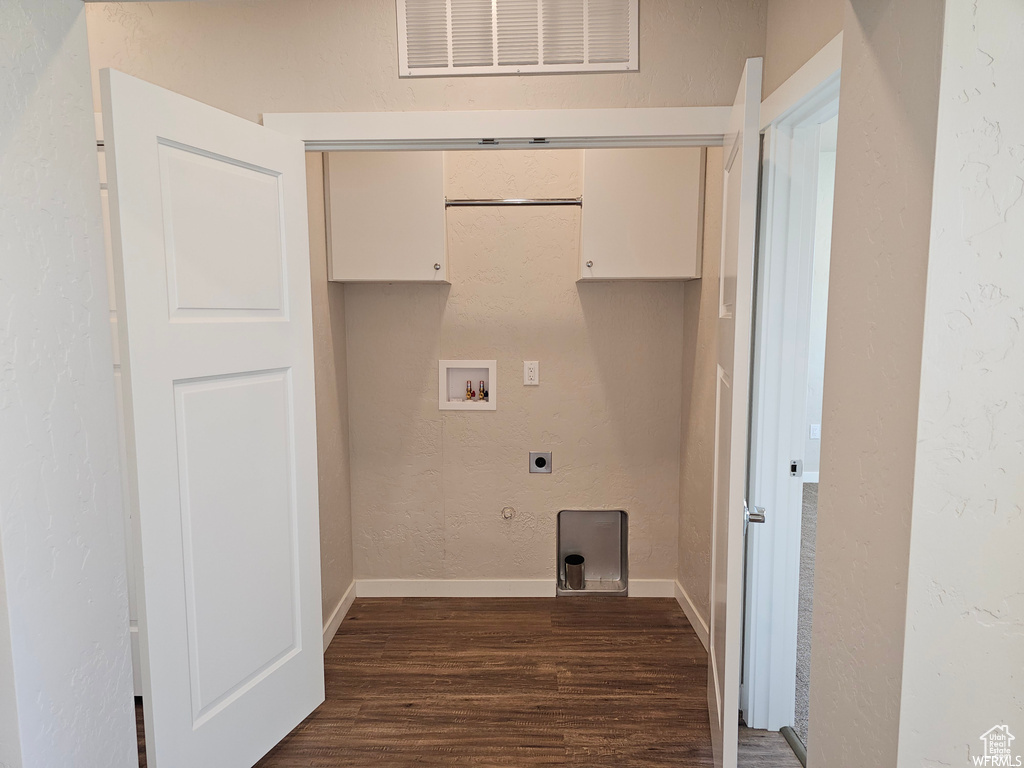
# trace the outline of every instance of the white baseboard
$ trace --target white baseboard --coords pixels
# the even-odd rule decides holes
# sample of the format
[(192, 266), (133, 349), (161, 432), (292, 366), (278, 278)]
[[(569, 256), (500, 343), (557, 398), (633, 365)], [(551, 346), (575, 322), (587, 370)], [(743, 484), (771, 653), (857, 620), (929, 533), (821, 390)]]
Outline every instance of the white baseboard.
[(675, 582), (670, 579), (629, 579), (628, 586), (628, 592), (630, 597), (666, 597), (671, 598), (675, 596)]
[(426, 579), (358, 579), (356, 583), (356, 596), (361, 597), (549, 597), (555, 597), (555, 579), (489, 580), (451, 579), (430, 580)]
[[(358, 579), (356, 583), (356, 597), (555, 597), (555, 581), (550, 579), (491, 580), (450, 579), (446, 580), (392, 579)], [(629, 596), (634, 597), (673, 597), (675, 593), (675, 581), (668, 579), (629, 579)]]
[(686, 591), (677, 580), (674, 584), (674, 593), (677, 601), (690, 623), (706, 651), (709, 651), (709, 629), (707, 623), (700, 615)]
[(804, 471), (802, 477), (802, 482), (807, 483), (819, 483), (819, 478), (820, 472), (812, 472)]
[(323, 632), (323, 650), (325, 652), (333, 639), (356, 596), (356, 583), (354, 580), (348, 588), (328, 618), (324, 625)]

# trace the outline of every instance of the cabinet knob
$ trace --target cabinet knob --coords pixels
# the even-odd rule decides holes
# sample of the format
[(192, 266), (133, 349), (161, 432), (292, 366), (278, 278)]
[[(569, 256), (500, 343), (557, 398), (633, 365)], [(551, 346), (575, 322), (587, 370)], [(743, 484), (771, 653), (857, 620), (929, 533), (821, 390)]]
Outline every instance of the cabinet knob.
[(586, 263), (586, 265), (588, 268), (592, 268), (594, 264), (592, 260), (588, 260)]
[(435, 263), (434, 266), (435, 271), (439, 271), (441, 269), (441, 265), (439, 263)]

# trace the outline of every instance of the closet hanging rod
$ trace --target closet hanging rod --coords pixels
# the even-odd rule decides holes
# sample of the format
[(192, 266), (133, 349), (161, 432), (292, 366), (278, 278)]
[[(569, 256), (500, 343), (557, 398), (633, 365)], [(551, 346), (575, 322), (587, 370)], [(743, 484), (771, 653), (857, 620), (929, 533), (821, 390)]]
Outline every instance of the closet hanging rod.
[(497, 206), (582, 206), (583, 202), (582, 196), (575, 198), (515, 198), (493, 199), (445, 199), (445, 207), (474, 207)]

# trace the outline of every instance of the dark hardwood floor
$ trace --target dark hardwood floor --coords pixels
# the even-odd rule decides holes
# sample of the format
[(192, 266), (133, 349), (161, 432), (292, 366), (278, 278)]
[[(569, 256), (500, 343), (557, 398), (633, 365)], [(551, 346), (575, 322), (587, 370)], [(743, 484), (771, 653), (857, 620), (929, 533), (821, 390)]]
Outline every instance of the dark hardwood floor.
[[(618, 768), (671, 766), (677, 768), (713, 766), (706, 698), (706, 652), (673, 599), (559, 598), (555, 599), (356, 599), (326, 655), (326, 701), (258, 763), (259, 768), (318, 768), (352, 766), (577, 766)], [(781, 736), (774, 734), (782, 745), (778, 762), (771, 762), (775, 741), (768, 737), (746, 735), (753, 766), (780, 768), (798, 764)]]
[(706, 655), (698, 639), (673, 599), (560, 598), (556, 599), (357, 599), (326, 655), (327, 701), (259, 764), (260, 768), (291, 768), (295, 766), (619, 766), (712, 766), (706, 705)]
[(738, 743), (738, 768), (802, 768), (801, 764), (785, 738), (778, 731), (756, 730), (741, 726), (739, 730)]

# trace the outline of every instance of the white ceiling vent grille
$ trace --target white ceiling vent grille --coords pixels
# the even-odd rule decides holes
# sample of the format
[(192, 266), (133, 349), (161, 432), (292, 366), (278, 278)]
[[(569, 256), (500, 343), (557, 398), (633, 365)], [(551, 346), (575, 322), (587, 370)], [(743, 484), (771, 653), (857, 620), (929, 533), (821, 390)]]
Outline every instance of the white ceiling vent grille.
[(419, 76), (612, 71), (638, 70), (638, 0), (396, 0), (398, 20), (400, 71), (402, 77)]

